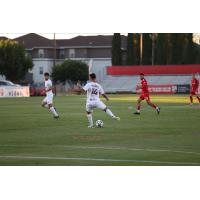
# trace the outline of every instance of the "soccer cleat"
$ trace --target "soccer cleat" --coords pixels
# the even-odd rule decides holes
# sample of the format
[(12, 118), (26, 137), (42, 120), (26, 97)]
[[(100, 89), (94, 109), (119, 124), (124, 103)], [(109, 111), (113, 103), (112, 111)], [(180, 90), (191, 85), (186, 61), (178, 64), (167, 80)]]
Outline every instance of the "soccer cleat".
[(58, 116), (54, 116), (54, 119), (58, 119), (60, 117)]
[(120, 117), (113, 116), (115, 117), (112, 118), (118, 121), (120, 121)]
[(94, 128), (94, 126), (93, 125), (89, 125), (88, 128)]
[(135, 111), (137, 112), (133, 113), (133, 114), (138, 115), (140, 115), (140, 112)]
[(160, 108), (158, 107), (156, 108), (157, 114), (160, 114)]

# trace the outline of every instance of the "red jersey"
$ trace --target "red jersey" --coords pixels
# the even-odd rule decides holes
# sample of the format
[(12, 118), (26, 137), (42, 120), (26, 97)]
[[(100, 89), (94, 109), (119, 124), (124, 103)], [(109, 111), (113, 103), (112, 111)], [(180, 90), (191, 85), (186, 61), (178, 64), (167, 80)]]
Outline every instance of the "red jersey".
[(199, 83), (198, 79), (194, 78), (193, 78), (191, 82), (192, 91), (193, 89), (194, 91), (198, 89), (199, 85)]
[(146, 80), (147, 79), (143, 79), (141, 80), (141, 84), (142, 88), (141, 86), (142, 92), (142, 93), (147, 94), (149, 93), (148, 88), (148, 84)]

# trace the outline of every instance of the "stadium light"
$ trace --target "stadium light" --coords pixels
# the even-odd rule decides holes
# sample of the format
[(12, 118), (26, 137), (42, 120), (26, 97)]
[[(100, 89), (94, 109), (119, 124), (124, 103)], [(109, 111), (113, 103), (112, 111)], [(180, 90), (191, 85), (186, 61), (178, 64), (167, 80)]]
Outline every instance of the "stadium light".
[(56, 63), (56, 33), (54, 33), (54, 56), (53, 63), (53, 67), (55, 67)]
[(155, 33), (153, 33), (151, 34), (152, 38), (152, 65), (154, 65), (154, 60), (155, 54), (154, 56), (155, 51), (154, 53), (155, 47)]
[(140, 65), (142, 65), (143, 53), (143, 35), (144, 34), (140, 33)]

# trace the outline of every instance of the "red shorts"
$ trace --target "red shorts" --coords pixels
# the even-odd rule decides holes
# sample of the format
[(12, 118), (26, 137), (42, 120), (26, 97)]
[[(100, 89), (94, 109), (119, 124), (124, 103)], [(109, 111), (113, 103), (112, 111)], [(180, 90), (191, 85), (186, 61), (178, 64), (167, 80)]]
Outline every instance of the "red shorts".
[(192, 89), (190, 93), (192, 95), (196, 95), (197, 93), (197, 89)]
[(141, 101), (142, 100), (145, 100), (150, 101), (150, 98), (149, 93), (142, 93), (140, 96)]

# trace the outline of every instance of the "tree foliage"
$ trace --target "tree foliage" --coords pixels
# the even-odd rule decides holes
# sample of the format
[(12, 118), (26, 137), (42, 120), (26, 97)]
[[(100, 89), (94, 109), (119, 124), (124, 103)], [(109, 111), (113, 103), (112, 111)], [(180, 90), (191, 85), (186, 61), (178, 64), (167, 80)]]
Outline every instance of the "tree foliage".
[(82, 81), (87, 81), (88, 79), (88, 65), (85, 63), (80, 61), (72, 60), (66, 60), (65, 62), (59, 65), (55, 65), (57, 66), (53, 67), (52, 76), (54, 80), (55, 81), (59, 81), (64, 83), (65, 81), (70, 80), (73, 82), (75, 82), (79, 80)]
[(121, 47), (121, 37), (120, 33), (114, 33), (112, 41), (112, 65), (121, 65), (122, 56)]
[(152, 63), (152, 40), (150, 36), (150, 33), (144, 33), (143, 36), (143, 60), (142, 58), (143, 65), (151, 65)]
[(6, 76), (6, 78), (14, 82), (24, 79), (25, 76), (29, 69), (32, 69), (33, 66), (32, 59), (26, 55), (25, 49), (22, 45), (17, 43), (16, 41), (8, 40), (0, 40), (0, 74)]
[(186, 64), (191, 64), (195, 63), (196, 60), (198, 55), (197, 55), (194, 42), (193, 41), (193, 35), (192, 33), (189, 33), (185, 34), (185, 47), (186, 45), (183, 57), (183, 62)]
[(156, 64), (159, 65), (166, 64), (166, 34), (162, 33), (159, 33), (157, 37), (156, 48)]
[(156, 64), (160, 65), (171, 64), (192, 64), (196, 63), (197, 59), (197, 48), (196, 48), (194, 43), (193, 42), (193, 34), (179, 33), (159, 33), (157, 38), (156, 47)]
[(135, 65), (136, 61), (135, 49), (134, 44), (134, 33), (128, 33), (127, 42), (127, 65)]

